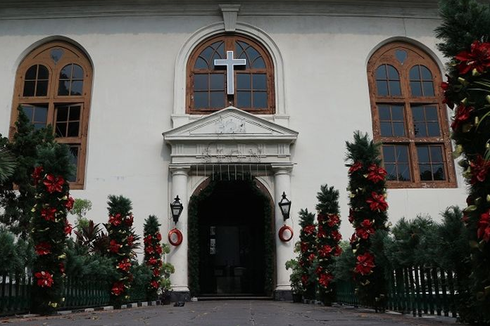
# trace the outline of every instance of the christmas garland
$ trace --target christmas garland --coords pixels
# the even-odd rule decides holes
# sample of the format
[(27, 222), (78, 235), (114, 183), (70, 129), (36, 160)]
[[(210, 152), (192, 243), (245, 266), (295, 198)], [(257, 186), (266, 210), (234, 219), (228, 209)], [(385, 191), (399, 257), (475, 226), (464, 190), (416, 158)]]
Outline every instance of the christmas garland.
[(67, 211), (73, 208), (74, 199), (69, 195), (69, 186), (67, 179), (70, 175), (69, 151), (67, 147), (57, 144), (53, 144), (42, 150), (40, 164), (34, 170), (32, 177), (33, 182), (36, 188), (36, 204), (32, 210), (33, 216), (31, 221), (32, 237), (36, 255), (33, 271), (34, 279), (32, 300), (33, 304), (33, 311), (43, 314), (53, 313), (62, 303), (63, 278), (65, 274), (65, 247), (67, 235), (71, 234), (72, 228), (67, 219)]
[(380, 230), (386, 231), (388, 205), (385, 199), (386, 197), (385, 180), (387, 172), (380, 165), (381, 163), (379, 149), (380, 144), (375, 144), (369, 140), (367, 135), (362, 135), (356, 131), (353, 143), (346, 142), (348, 151), (349, 169), (350, 213), (349, 219), (355, 230), (350, 240), (351, 246), (356, 257), (356, 265), (354, 271), (354, 279), (357, 285), (357, 292), (362, 304), (373, 306), (383, 311), (386, 297), (385, 280), (383, 266), (376, 263), (376, 254), (372, 249), (374, 234)]
[(332, 187), (328, 188), (328, 185), (323, 185), (317, 196), (319, 203), (316, 208), (318, 212), (318, 223), (317, 242), (318, 262), (316, 271), (318, 280), (318, 285), (319, 299), (326, 305), (330, 305), (334, 299), (333, 273), (334, 263), (334, 257), (339, 256), (342, 252), (339, 243), (342, 237), (339, 231), (340, 222), (339, 211), (339, 206), (338, 202), (339, 192)]
[(131, 274), (132, 260), (132, 250), (135, 240), (135, 236), (132, 230), (133, 220), (133, 216), (131, 212), (132, 206), (130, 200), (122, 196), (115, 196), (111, 195), (108, 202), (109, 220), (105, 225), (108, 232), (109, 240), (109, 256), (114, 260), (114, 265), (117, 271), (117, 276), (114, 280), (111, 286), (111, 302), (115, 308), (120, 308), (123, 302), (129, 300), (129, 290), (133, 281), (133, 275)]
[(316, 285), (316, 278), (314, 266), (315, 266), (317, 257), (317, 247), (316, 243), (317, 237), (317, 232), (316, 225), (314, 221), (315, 215), (306, 209), (301, 209), (299, 213), (300, 223), (301, 228), (299, 237), (300, 241), (299, 265), (301, 270), (301, 277), (302, 287), (304, 291), (302, 296), (306, 299), (315, 299)]
[(154, 215), (150, 215), (145, 221), (144, 230), (144, 263), (151, 269), (151, 278), (147, 288), (147, 300), (152, 301), (158, 299), (158, 291), (160, 287), (162, 260), (162, 248), (161, 243), (162, 237), (159, 231), (160, 224), (159, 224), (157, 219)]

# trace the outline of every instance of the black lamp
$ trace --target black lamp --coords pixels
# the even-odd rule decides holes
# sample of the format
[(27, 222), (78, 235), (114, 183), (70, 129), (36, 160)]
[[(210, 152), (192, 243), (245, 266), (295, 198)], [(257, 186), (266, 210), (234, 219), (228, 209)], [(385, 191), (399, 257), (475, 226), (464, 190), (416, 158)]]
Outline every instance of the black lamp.
[(181, 204), (178, 194), (170, 205), (172, 216), (173, 220), (175, 224), (178, 222), (180, 216), (183, 209), (183, 207), (182, 202)]
[(285, 192), (283, 192), (281, 201), (278, 204), (281, 210), (284, 220), (284, 221), (288, 219), (289, 218), (291, 203), (291, 201), (287, 199)]

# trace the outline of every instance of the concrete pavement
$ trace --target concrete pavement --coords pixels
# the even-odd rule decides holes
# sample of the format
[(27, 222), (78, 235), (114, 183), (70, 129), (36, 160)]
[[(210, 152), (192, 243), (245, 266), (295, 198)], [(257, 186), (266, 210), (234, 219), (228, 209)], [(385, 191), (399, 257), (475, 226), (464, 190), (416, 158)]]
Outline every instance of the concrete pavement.
[(67, 325), (88, 326), (117, 326), (156, 325), (183, 326), (191, 325), (208, 326), (260, 326), (273, 325), (290, 326), (303, 325), (307, 326), (328, 325), (350, 326), (377, 325), (395, 325), (399, 326), (412, 325), (455, 325), (455, 319), (451, 318), (437, 317), (417, 318), (396, 314), (377, 314), (369, 310), (341, 307), (326, 307), (317, 305), (297, 304), (286, 302), (259, 300), (244, 300), (242, 301), (211, 301), (187, 302), (184, 307), (164, 306), (152, 306), (118, 310), (77, 313), (61, 316), (0, 319), (0, 324), (31, 326), (63, 326)]

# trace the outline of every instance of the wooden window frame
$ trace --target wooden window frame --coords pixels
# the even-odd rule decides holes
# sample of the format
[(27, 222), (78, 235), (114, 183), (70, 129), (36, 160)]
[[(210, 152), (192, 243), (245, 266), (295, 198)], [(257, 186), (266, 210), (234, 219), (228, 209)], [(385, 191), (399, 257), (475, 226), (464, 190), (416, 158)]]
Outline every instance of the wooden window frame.
[[(443, 101), (443, 94), (440, 86), (442, 79), (439, 67), (429, 55), (416, 46), (402, 42), (394, 42), (386, 45), (377, 50), (370, 58), (367, 68), (370, 100), (372, 117), (374, 141), (389, 145), (408, 145), (408, 150), (411, 181), (401, 181), (389, 180), (386, 185), (390, 188), (455, 188), (457, 185), (450, 137), (447, 108)], [(443, 149), (443, 158), (446, 180), (436, 181), (423, 181), (420, 177), (419, 161), (417, 157), (417, 145), (440, 145)], [(440, 135), (436, 137), (415, 137), (414, 124), (411, 106), (418, 105), (434, 105), (437, 109), (440, 131)], [(381, 135), (380, 118), (377, 107), (381, 104), (403, 106), (406, 124), (405, 137), (398, 136), (386, 137)], [(400, 80), (401, 96), (378, 96), (376, 86), (376, 68), (384, 64), (389, 64), (396, 68), (399, 74)], [(411, 96), (409, 69), (416, 65), (422, 65), (427, 67), (433, 75), (434, 96)], [(402, 65), (395, 55), (395, 50), (403, 50), (408, 54)]]
[[(275, 100), (274, 64), (271, 57), (267, 50), (259, 43), (253, 39), (244, 35), (232, 34), (221, 34), (205, 40), (194, 49), (189, 58), (186, 69), (186, 114), (198, 115), (209, 114), (220, 110), (224, 108), (209, 108), (195, 109), (193, 98), (194, 89), (193, 78), (194, 74), (206, 74), (220, 72), (226, 74), (226, 70), (194, 69), (195, 64), (202, 51), (212, 44), (219, 41), (224, 41), (226, 51), (234, 50), (236, 41), (244, 41), (250, 45), (261, 55), (264, 60), (265, 65), (265, 69), (245, 69), (235, 70), (235, 76), (237, 73), (266, 74), (267, 82), (267, 108), (260, 109), (238, 108), (253, 114), (276, 114)], [(226, 96), (225, 107), (229, 106), (233, 106), (237, 107), (236, 103), (237, 99), (237, 78), (235, 78), (235, 94)], [(225, 78), (225, 91), (226, 89), (226, 76)]]
[[(15, 124), (18, 117), (18, 113), (17, 109), (19, 105), (47, 105), (48, 109), (46, 125), (52, 125), (54, 134), (56, 134), (56, 107), (62, 105), (81, 105), (79, 137), (60, 137), (56, 138), (57, 142), (80, 147), (78, 155), (78, 163), (76, 180), (70, 183), (70, 189), (83, 189), (85, 182), (85, 175), (87, 144), (88, 126), (90, 107), (93, 71), (91, 63), (85, 54), (76, 47), (67, 42), (59, 41), (54, 41), (42, 45), (36, 48), (25, 57), (17, 69), (10, 125), (9, 136), (12, 138), (16, 131)], [(49, 80), (47, 96), (23, 96), (25, 72), (32, 66), (40, 63), (49, 69)], [(60, 76), (60, 72), (67, 64), (76, 64), (82, 67), (84, 72), (82, 95), (58, 95)], [(64, 54), (55, 62), (50, 56), (50, 51), (54, 49), (62, 49)]]

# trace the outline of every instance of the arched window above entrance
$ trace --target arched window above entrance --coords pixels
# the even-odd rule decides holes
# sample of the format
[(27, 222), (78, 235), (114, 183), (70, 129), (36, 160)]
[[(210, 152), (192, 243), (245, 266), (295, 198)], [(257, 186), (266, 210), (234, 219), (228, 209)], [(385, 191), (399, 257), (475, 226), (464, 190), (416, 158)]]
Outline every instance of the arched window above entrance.
[(403, 42), (392, 42), (378, 49), (371, 57), (368, 64), (368, 75), (373, 123), (374, 141), (382, 143), (382, 155), (384, 166), (387, 171), (388, 186), (394, 188), (449, 187), (456, 187), (455, 175), (451, 153), (447, 114), (447, 110), (444, 104), (442, 91), (439, 86), (442, 80), (439, 68), (434, 60), (423, 50), (411, 44)]
[[(275, 114), (274, 71), (272, 59), (264, 47), (250, 37), (234, 34), (223, 34), (206, 40), (197, 46), (192, 53), (187, 64), (187, 79), (186, 114), (205, 114), (217, 111), (229, 106), (234, 106), (240, 109), (256, 114)], [(222, 60), (221, 64), (216, 64), (215, 60)], [(229, 65), (225, 65), (225, 60), (230, 60)]]
[(71, 189), (82, 189), (84, 184), (84, 177), (87, 146), (87, 134), (90, 104), (92, 77), (92, 66), (87, 56), (79, 49), (70, 43), (62, 41), (53, 41), (37, 47), (24, 58), (17, 70), (11, 118), (11, 137), (15, 131), (15, 125), (18, 115), (17, 107), (20, 107), (37, 129), (52, 125), (57, 142), (67, 144), (73, 156), (73, 162), (76, 166), (76, 174), (70, 181)]

